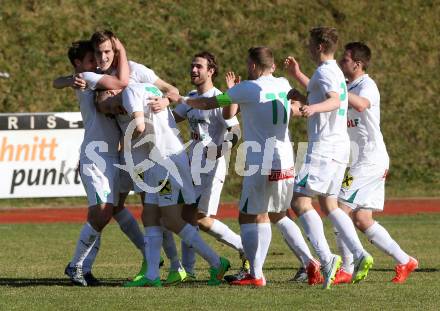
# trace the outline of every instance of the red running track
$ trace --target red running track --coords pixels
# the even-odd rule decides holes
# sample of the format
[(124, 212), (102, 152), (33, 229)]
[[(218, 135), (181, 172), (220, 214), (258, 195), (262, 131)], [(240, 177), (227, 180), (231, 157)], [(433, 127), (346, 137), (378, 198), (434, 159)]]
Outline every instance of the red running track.
[[(21, 208), (0, 210), (0, 224), (36, 223), (82, 223), (86, 220), (87, 211), (87, 207), (64, 207), (62, 208)], [(392, 199), (386, 201), (384, 211), (378, 215), (409, 215), (423, 213), (440, 213), (440, 199)], [(238, 214), (238, 210), (237, 203), (222, 203), (217, 218), (221, 219), (228, 218), (237, 218)], [(132, 205), (128, 207), (133, 213), (137, 219), (140, 219), (141, 210), (141, 206)]]

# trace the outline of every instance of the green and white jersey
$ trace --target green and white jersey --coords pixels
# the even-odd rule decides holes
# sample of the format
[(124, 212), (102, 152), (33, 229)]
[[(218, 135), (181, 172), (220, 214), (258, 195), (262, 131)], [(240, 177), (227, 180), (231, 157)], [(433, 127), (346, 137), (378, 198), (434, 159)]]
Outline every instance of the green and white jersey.
[(235, 103), (239, 104), (242, 117), (243, 129), (243, 137), (245, 141), (249, 146), (246, 157), (246, 164), (263, 166), (264, 171), (270, 170), (291, 169), (294, 165), (293, 151), (288, 131), (288, 127), (290, 116), (290, 103), (287, 98), (287, 94), (291, 89), (289, 82), (284, 78), (278, 78), (271, 75), (262, 76), (256, 80), (250, 80), (244, 81), (236, 85), (227, 91), (225, 95), (220, 95), (216, 97), (221, 106), (230, 103)]
[[(185, 103), (176, 106), (174, 112), (181, 117), (187, 119), (190, 127), (192, 142), (190, 146), (190, 159), (193, 159), (193, 154), (196, 144), (201, 143), (205, 146), (209, 144), (221, 145), (225, 138), (225, 134), (228, 128), (239, 124), (238, 119), (234, 117), (228, 120), (223, 119), (222, 108), (218, 108), (206, 110), (195, 109)], [(224, 157), (220, 157), (217, 161), (213, 169), (209, 174), (213, 174), (222, 180), (224, 180), (226, 172), (226, 165)], [(190, 98), (207, 97), (212, 97), (223, 93), (215, 87), (200, 95), (198, 95), (196, 90), (191, 91), (188, 95)], [(202, 153), (201, 166), (202, 167), (206, 166), (206, 154)], [(194, 171), (195, 166), (191, 167)]]
[(109, 117), (97, 111), (95, 104), (95, 98), (94, 91), (99, 81), (104, 75), (91, 72), (82, 72), (81, 77), (87, 82), (87, 88), (83, 90), (79, 89), (75, 91), (80, 107), (84, 128), (84, 138), (81, 146), (80, 157), (86, 156), (86, 149), (89, 144), (93, 143), (102, 142), (106, 143), (108, 147), (107, 151), (96, 149), (95, 152), (111, 156), (118, 156), (118, 151), (120, 131), (114, 118)]
[(131, 116), (135, 112), (144, 112), (144, 115), (146, 124), (145, 135), (151, 135), (150, 143), (157, 148), (163, 158), (179, 153), (184, 150), (183, 144), (180, 138), (179, 132), (177, 128), (175, 120), (171, 112), (167, 107), (167, 109), (157, 113), (152, 112), (148, 104), (148, 98), (154, 96), (162, 96), (162, 92), (157, 87), (152, 84), (146, 83), (131, 83), (126, 87), (122, 93), (123, 106), (129, 116)]
[(339, 108), (329, 112), (317, 113), (308, 118), (308, 153), (318, 153), (344, 163), (348, 163), (349, 153), (349, 138), (347, 132), (347, 121), (348, 99), (347, 88), (344, 76), (337, 64), (335, 60), (329, 60), (320, 64), (311, 78), (307, 87), (307, 101), (310, 106), (325, 101), (329, 92), (334, 92), (338, 94), (341, 103)]
[[(147, 67), (141, 64), (132, 61), (128, 61), (130, 73), (129, 76), (129, 84), (138, 83), (146, 83), (153, 84), (159, 79), (155, 72)], [(129, 124), (132, 119), (131, 116), (124, 114), (119, 114), (115, 116), (118, 124), (121, 129), (123, 134), (124, 134)]]
[(352, 107), (348, 107), (348, 119), (347, 126), (352, 146), (352, 150), (359, 150), (359, 156), (356, 162), (362, 161), (366, 161), (374, 163), (378, 161), (384, 162), (389, 160), (382, 134), (380, 128), (380, 94), (376, 83), (366, 73), (355, 80), (348, 84), (348, 91), (359, 96), (368, 99), (371, 106), (362, 112), (359, 112)]

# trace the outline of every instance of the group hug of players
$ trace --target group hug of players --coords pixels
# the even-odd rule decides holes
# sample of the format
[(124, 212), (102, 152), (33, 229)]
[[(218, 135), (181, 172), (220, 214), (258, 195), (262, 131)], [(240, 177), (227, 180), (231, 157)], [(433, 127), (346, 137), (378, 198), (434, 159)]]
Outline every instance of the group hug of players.
[[(80, 153), (80, 175), (87, 194), (89, 207), (87, 221), (82, 228), (74, 254), (65, 271), (73, 283), (84, 286), (100, 284), (90, 271), (100, 247), (102, 229), (114, 218), (122, 230), (141, 252), (143, 262), (139, 273), (125, 287), (157, 287), (193, 281), (205, 277), (194, 274), (195, 254), (199, 255), (210, 264), (208, 285), (220, 285), (225, 279), (230, 285), (253, 286), (266, 286), (263, 268), (271, 240), (271, 223), (280, 230), (284, 240), (302, 265), (292, 280), (330, 288), (333, 284), (361, 282), (373, 265), (373, 258), (363, 247), (358, 237), (356, 228), (365, 234), (370, 242), (396, 261), (394, 283), (403, 283), (418, 266), (418, 262), (401, 249), (384, 227), (373, 219), (373, 212), (383, 210), (385, 178), (390, 164), (380, 128), (380, 96), (376, 83), (365, 73), (372, 55), (368, 46), (360, 42), (348, 43), (338, 64), (334, 58), (338, 43), (338, 32), (329, 26), (311, 29), (308, 44), (311, 60), (318, 66), (310, 78), (304, 74), (294, 57), (288, 56), (284, 62), (286, 72), (308, 91), (304, 94), (291, 86), (286, 78), (274, 77), (275, 63), (271, 49), (263, 46), (249, 48), (247, 58), (248, 78), (242, 82), (232, 71), (226, 74), (227, 91), (223, 93), (212, 84), (219, 71), (215, 57), (209, 52), (198, 53), (191, 59), (190, 78), (196, 89), (181, 97), (178, 89), (158, 77), (153, 70), (127, 59), (124, 45), (109, 31), (95, 32), (89, 40), (74, 42), (67, 53), (76, 74), (55, 79), (54, 88), (74, 87), (80, 107), (85, 131)], [(243, 142), (240, 146), (245, 153), (245, 163), (239, 207), (239, 235), (215, 218), (227, 169), (225, 157), (241, 137), (240, 125), (236, 116), (240, 112)], [(307, 118), (308, 145), (303, 164), (297, 173), (294, 169), (294, 156), (288, 128), (290, 116)], [(199, 228), (237, 251), (243, 264), (237, 274), (225, 275), (230, 267), (230, 261), (216, 253), (202, 238)], [(340, 255), (332, 254), (326, 239), (321, 218), (312, 205), (316, 196), (322, 211), (332, 222)], [(142, 218), (144, 233), (124, 203), (132, 189), (139, 194), (143, 205)], [(189, 147), (183, 144), (175, 125), (187, 119), (191, 135)], [(299, 227), (286, 213), (290, 207), (295, 213), (317, 257), (313, 257)], [(162, 247), (170, 263), (168, 278), (160, 280), (161, 254)], [(173, 233), (181, 237), (181, 255), (177, 252)]]

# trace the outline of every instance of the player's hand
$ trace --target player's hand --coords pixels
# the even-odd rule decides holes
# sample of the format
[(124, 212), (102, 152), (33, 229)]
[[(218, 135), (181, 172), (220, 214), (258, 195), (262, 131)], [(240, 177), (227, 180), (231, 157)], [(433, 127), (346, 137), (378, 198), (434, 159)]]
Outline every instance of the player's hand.
[(170, 102), (178, 103), (181, 99), (182, 98), (179, 94), (173, 93), (169, 93), (166, 95)]
[(85, 89), (87, 85), (85, 80), (82, 78), (81, 74), (76, 74), (72, 76), (72, 81), (70, 87), (71, 87), (75, 89)]
[(118, 38), (114, 37), (111, 38), (114, 48), (115, 48), (115, 51), (120, 51), (125, 48), (124, 47)]
[(231, 71), (232, 72), (227, 72), (225, 76), (226, 83), (228, 88), (231, 88), (237, 84), (240, 83), (241, 79), (241, 77), (239, 76), (235, 76), (235, 73)]
[(151, 98), (148, 98), (149, 102), (148, 104), (152, 112), (157, 113), (164, 110), (169, 106), (170, 102), (168, 98), (156, 97), (150, 97)]
[(299, 64), (293, 56), (289, 56), (285, 59), (284, 64), (284, 66), (287, 71), (287, 73), (294, 77), (298, 77), (301, 72)]
[(311, 105), (305, 105), (299, 108), (299, 109), (303, 116), (308, 118), (315, 114), (317, 112), (315, 108), (315, 106)]

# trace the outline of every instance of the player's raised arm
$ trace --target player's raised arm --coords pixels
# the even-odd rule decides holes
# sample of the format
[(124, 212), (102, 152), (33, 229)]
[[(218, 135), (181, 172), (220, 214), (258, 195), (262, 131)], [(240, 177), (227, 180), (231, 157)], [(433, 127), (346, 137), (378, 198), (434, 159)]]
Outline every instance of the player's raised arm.
[(289, 56), (285, 59), (284, 64), (288, 74), (297, 80), (303, 87), (307, 88), (307, 86), (310, 80), (300, 69), (299, 63), (296, 61), (294, 57), (290, 56)]
[(125, 49), (121, 42), (117, 38), (112, 38), (115, 48), (116, 53), (118, 57), (117, 60), (117, 72), (116, 76), (107, 75), (103, 75), (101, 79), (98, 82), (96, 88), (99, 89), (120, 89), (124, 88), (128, 85), (129, 79), (129, 68)]

